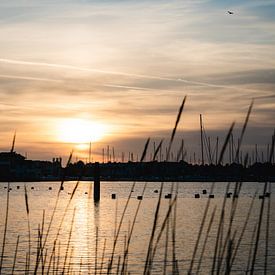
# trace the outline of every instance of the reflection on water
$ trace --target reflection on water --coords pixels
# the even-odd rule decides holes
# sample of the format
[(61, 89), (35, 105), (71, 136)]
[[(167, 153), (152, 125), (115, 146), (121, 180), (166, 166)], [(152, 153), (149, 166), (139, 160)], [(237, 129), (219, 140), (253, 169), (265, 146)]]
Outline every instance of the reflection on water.
[[(48, 235), (42, 259), (39, 263), (39, 272), (59, 273), (71, 273), (94, 274), (96, 269), (106, 273), (109, 260), (112, 254), (115, 232), (118, 228), (122, 213), (132, 186), (132, 182), (101, 182), (101, 201), (95, 205), (93, 201), (91, 182), (81, 182), (70, 204), (65, 217), (64, 212), (76, 182), (69, 182), (64, 185), (65, 189), (60, 194), (52, 225)], [(164, 267), (164, 258), (167, 253), (167, 259), (166, 263), (167, 273), (172, 272), (173, 262), (173, 223), (176, 222), (175, 239), (175, 254), (180, 275), (186, 274), (190, 265), (198, 233), (208, 199), (208, 194), (202, 194), (202, 189), (211, 190), (211, 183), (178, 183), (178, 197), (175, 213), (173, 208), (168, 225), (169, 231), (165, 228), (158, 244), (152, 267), (153, 273), (161, 272)], [(7, 237), (2, 270), (2, 274), (10, 274), (13, 266), (17, 236), (20, 235), (15, 267), (15, 272), (20, 274), (25, 272), (28, 247), (28, 226), (24, 194), (24, 183), (11, 183)], [(35, 183), (26, 183), (30, 212), (31, 244), (31, 255), (30, 270), (34, 270), (37, 260), (37, 253), (39, 246), (43, 246), (55, 204), (59, 187), (59, 182), (39, 182)], [(227, 183), (216, 183), (213, 193), (216, 197), (210, 200), (210, 206), (201, 237), (194, 264), (193, 273), (196, 273), (199, 260), (202, 255), (200, 271), (202, 274), (209, 273), (212, 267), (218, 229), (220, 228), (220, 238), (224, 243), (229, 222), (229, 216), (232, 210), (232, 198), (226, 199), (225, 210), (225, 217), (221, 223), (221, 210)], [(127, 271), (133, 274), (139, 274), (143, 272), (159, 194), (155, 190), (160, 190), (161, 182), (148, 183), (140, 208), (135, 225), (129, 248), (129, 254), (127, 258)], [(263, 272), (265, 257), (266, 215), (269, 203), (271, 208), (269, 229), (268, 268), (268, 273), (275, 273), (275, 237), (273, 233), (275, 229), (274, 209), (275, 201), (272, 196), (265, 199), (265, 204), (258, 250), (255, 266), (255, 273)], [(231, 231), (231, 237), (233, 241), (233, 255), (248, 213), (249, 207), (257, 190), (258, 194), (262, 193), (264, 183), (244, 183), (239, 197)], [(250, 217), (232, 268), (235, 273), (245, 273), (252, 246), (252, 236), (258, 221), (262, 201), (256, 195)], [(121, 268), (127, 239), (138, 203), (137, 196), (141, 194), (145, 183), (139, 182), (135, 185), (121, 228), (114, 255), (113, 274), (117, 269), (118, 263)], [(4, 229), (7, 189), (3, 189), (7, 183), (0, 183), (0, 230), (1, 244)], [(161, 203), (156, 233), (157, 237), (169, 206), (169, 199), (163, 199)], [(218, 245), (217, 255), (229, 255), (223, 245)], [(170, 192), (172, 183), (164, 183), (163, 196)], [(216, 257), (217, 262), (221, 264), (221, 272), (225, 265), (226, 257)], [(210, 230), (203, 255), (201, 254), (209, 224)], [(211, 224), (211, 215), (216, 206), (216, 213)], [(117, 200), (110, 199), (112, 192), (116, 194)], [(229, 188), (230, 193), (235, 190), (233, 182)], [(63, 215), (64, 219), (59, 234), (57, 235)], [(195, 193), (200, 193), (200, 199), (193, 198)], [(271, 193), (274, 193), (274, 186), (271, 186)], [(45, 218), (43, 223), (43, 210), (45, 210)]]

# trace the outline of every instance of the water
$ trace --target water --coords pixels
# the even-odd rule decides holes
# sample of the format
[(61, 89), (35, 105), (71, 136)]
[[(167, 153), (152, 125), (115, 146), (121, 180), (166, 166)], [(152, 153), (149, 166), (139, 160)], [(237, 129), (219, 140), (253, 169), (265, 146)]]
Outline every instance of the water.
[[(121, 216), (133, 183), (129, 182), (101, 182), (101, 200), (96, 205), (93, 200), (92, 187), (91, 182), (81, 182), (74, 196), (69, 205), (70, 196), (77, 182), (66, 182), (60, 196), (44, 250), (44, 264), (39, 264), (37, 273), (42, 273), (42, 267), (51, 274), (66, 272), (72, 274), (94, 274), (96, 269), (105, 273), (112, 251), (115, 231), (118, 227)], [(187, 182), (178, 184), (178, 196), (175, 213), (172, 209), (168, 230), (165, 228), (157, 246), (151, 273), (156, 274), (166, 269), (167, 274), (172, 273), (173, 259), (173, 224), (175, 219), (175, 255), (180, 274), (186, 274), (189, 268), (198, 233), (208, 199), (211, 183)], [(127, 270), (133, 274), (139, 274), (143, 272), (159, 194), (153, 191), (160, 190), (161, 182), (148, 183), (142, 201), (135, 199), (142, 194), (145, 182), (137, 182), (131, 195), (131, 199), (124, 217), (115, 249), (113, 264), (113, 273), (115, 273), (118, 263), (122, 266), (125, 243), (128, 237), (137, 206), (141, 202), (129, 248), (129, 254), (127, 258)], [(28, 221), (24, 193), (24, 183), (11, 183), (7, 236), (2, 270), (2, 274), (10, 274), (13, 266), (17, 236), (19, 235), (19, 243), (15, 266), (15, 274), (21, 274), (25, 273), (26, 260), (29, 247)], [(233, 274), (245, 274), (251, 248), (255, 242), (252, 238), (254, 229), (257, 224), (262, 201), (257, 196), (263, 192), (264, 183), (243, 183), (238, 202), (230, 236), (234, 239), (233, 244), (233, 254), (245, 222), (250, 205), (257, 191), (252, 210), (232, 268)], [(42, 247), (45, 240), (46, 234), (52, 215), (60, 184), (59, 182), (26, 183), (28, 196), (31, 243), (31, 253), (30, 270), (34, 271), (39, 241), (38, 234), (40, 229)], [(210, 205), (194, 263), (193, 274), (197, 273), (197, 268), (210, 219), (215, 207), (216, 211), (205, 248), (199, 273), (206, 274), (210, 272), (212, 267), (217, 234), (227, 183), (216, 183), (213, 192), (215, 198), (210, 200)], [(258, 251), (256, 257), (255, 274), (263, 273), (265, 259), (266, 213), (270, 203), (268, 259), (268, 274), (275, 274), (275, 237), (273, 233), (275, 229), (274, 205), (274, 183), (271, 187), (271, 198), (266, 198)], [(3, 237), (7, 191), (7, 183), (0, 183), (0, 244)], [(222, 223), (222, 236), (223, 242), (226, 237), (232, 203), (232, 198), (226, 199), (224, 224)], [(169, 207), (169, 199), (163, 199), (161, 203), (156, 236), (159, 236), (160, 229)], [(172, 183), (166, 182), (163, 187), (163, 196), (171, 191)], [(219, 254), (227, 255), (227, 251), (222, 244)], [(235, 184), (231, 183), (228, 191), (233, 193)], [(111, 193), (116, 193), (117, 200), (111, 200)], [(200, 193), (200, 199), (194, 199), (194, 193)], [(63, 216), (62, 228), (57, 236), (57, 233)], [(164, 259), (167, 253), (167, 261), (164, 268)], [(202, 194), (203, 189), (208, 191), (207, 195)], [(65, 209), (68, 204), (68, 211), (64, 217)], [(166, 237), (169, 243), (166, 245)]]

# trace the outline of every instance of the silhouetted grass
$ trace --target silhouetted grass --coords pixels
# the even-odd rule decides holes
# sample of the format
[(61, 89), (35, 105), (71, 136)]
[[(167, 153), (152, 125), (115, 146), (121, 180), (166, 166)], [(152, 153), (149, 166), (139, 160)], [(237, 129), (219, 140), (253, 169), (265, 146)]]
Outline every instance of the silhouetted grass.
[(15, 250), (13, 261), (12, 271), (11, 274), (14, 274), (16, 262), (18, 249), (20, 236), (18, 234), (17, 239)]
[[(196, 274), (201, 271), (207, 244), (214, 235), (214, 244), (211, 248), (213, 256), (209, 271), (213, 274), (230, 274), (233, 267), (250, 220), (256, 195), (251, 200), (244, 222), (240, 228), (235, 229), (234, 224), (238, 207), (238, 200), (242, 186), (242, 182), (236, 182), (230, 208), (226, 195), (229, 191), (230, 183), (227, 185), (217, 221), (217, 232), (213, 233), (213, 227), (217, 213), (216, 204), (210, 214), (210, 208), (211, 198), (207, 199), (196, 237), (192, 255), (188, 262), (188, 274)], [(30, 211), (27, 188), (24, 187), (25, 204), (28, 221), (28, 250), (26, 254), (25, 273), (44, 274), (70, 274), (75, 272), (73, 265), (74, 244), (72, 243), (73, 231), (76, 209), (73, 210), (67, 242), (65, 246), (65, 258), (61, 258), (61, 244), (59, 240), (64, 221), (76, 192), (83, 174), (82, 172), (73, 189), (72, 193), (65, 206), (58, 222), (57, 232), (53, 238), (53, 243), (49, 244), (48, 242), (57, 209), (60, 193), (64, 188), (66, 174), (65, 170), (50, 218), (47, 229), (45, 229), (45, 211), (43, 211), (42, 223), (38, 227), (36, 258), (34, 269), (31, 271), (31, 246)], [(176, 233), (178, 210), (178, 185), (174, 191), (174, 183), (171, 183), (171, 195), (167, 208), (162, 216), (161, 208), (162, 206), (164, 181), (161, 181), (160, 189), (152, 220), (152, 224), (144, 260), (144, 266), (139, 269), (144, 274), (151, 274), (156, 256), (161, 251), (160, 242), (164, 240), (164, 249), (162, 270), (163, 274), (170, 272), (168, 265), (171, 255), (172, 263), (172, 274), (182, 273), (178, 264), (176, 247), (177, 237)], [(95, 256), (93, 272), (101, 274), (129, 274), (128, 268), (129, 252), (133, 239), (134, 231), (142, 203), (140, 199), (132, 216), (132, 220), (129, 224), (128, 234), (124, 236), (124, 247), (122, 252), (117, 249), (117, 243), (122, 237), (122, 227), (125, 223), (125, 216), (135, 185), (134, 181), (118, 223), (117, 210), (118, 201), (116, 201), (114, 236), (111, 248), (111, 256), (105, 257), (107, 241), (105, 237), (102, 248), (100, 244), (99, 228), (96, 226), (94, 248)], [(271, 209), (270, 198), (265, 198), (266, 191), (271, 192), (271, 185), (265, 182), (263, 193), (264, 198), (261, 202), (258, 219), (252, 236), (250, 250), (247, 261), (247, 272), (254, 273), (261, 233), (262, 234), (263, 220), (266, 214), (265, 235), (264, 274), (268, 273), (268, 264), (270, 233), (270, 215)], [(5, 221), (0, 266), (0, 275), (4, 258), (8, 224), (9, 206), (9, 182), (8, 184)], [(181, 117), (186, 99), (185, 97), (180, 107), (174, 127), (172, 131), (167, 152), (166, 158), (168, 162), (173, 143)], [(239, 153), (253, 104), (253, 101), (249, 108), (242, 130), (236, 153), (235, 159), (239, 159)], [(218, 160), (218, 164), (222, 163), (225, 152), (230, 140), (234, 126), (233, 122), (226, 136)], [(12, 275), (16, 269), (19, 240), (18, 236), (15, 248), (12, 269)], [(140, 161), (145, 161), (150, 140), (147, 138)], [(273, 134), (269, 158), (272, 162), (275, 138)], [(162, 139), (154, 153), (153, 160), (155, 160), (164, 141)], [(183, 151), (184, 147), (183, 141), (176, 157), (178, 161)], [(83, 257), (81, 256), (78, 273), (82, 274), (83, 262)], [(147, 186), (146, 181), (140, 194), (144, 196)], [(214, 191), (215, 183), (211, 183), (210, 194)], [(66, 168), (70, 164), (72, 154), (71, 152)], [(268, 199), (266, 213), (264, 211), (266, 199)], [(15, 135), (12, 148), (14, 151)], [(246, 158), (245, 165), (248, 163)]]

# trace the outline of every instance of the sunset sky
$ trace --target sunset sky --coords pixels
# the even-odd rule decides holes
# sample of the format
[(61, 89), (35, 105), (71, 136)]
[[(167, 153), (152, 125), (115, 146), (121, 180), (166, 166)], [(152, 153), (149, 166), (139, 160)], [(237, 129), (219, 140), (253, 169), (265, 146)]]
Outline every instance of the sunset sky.
[[(236, 121), (238, 129), (242, 125), (251, 99), (255, 98), (254, 107), (244, 143), (245, 149), (257, 143), (264, 151), (266, 143), (270, 142), (275, 123), (275, 1), (264, 0), (236, 1), (170, 0), (125, 1), (59, 0), (0, 0), (0, 111), (1, 128), (0, 151), (10, 150), (13, 133), (17, 132), (16, 151), (33, 159), (48, 159), (59, 156), (65, 158), (73, 148), (76, 156), (87, 158), (87, 143), (92, 142), (93, 159), (101, 160), (101, 150), (108, 145), (115, 147), (116, 152), (129, 151), (140, 154), (147, 136), (158, 142), (162, 137), (167, 140), (175, 121), (178, 109), (184, 96), (188, 95), (186, 105), (179, 128), (178, 139), (184, 138), (190, 154), (199, 149), (199, 113), (203, 114), (207, 133), (214, 139), (218, 134), (223, 139), (232, 121)], [(234, 11), (233, 15), (228, 14), (227, 10)]]

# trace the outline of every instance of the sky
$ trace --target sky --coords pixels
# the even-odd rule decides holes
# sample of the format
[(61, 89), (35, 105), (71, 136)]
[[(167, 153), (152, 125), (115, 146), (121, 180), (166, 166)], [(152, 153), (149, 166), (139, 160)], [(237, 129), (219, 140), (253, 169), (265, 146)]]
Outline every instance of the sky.
[[(174, 0), (168, 1), (156, 0), (124, 1), (110, 0), (102, 1), (82, 0), (11, 0), (0, 2), (0, 114), (1, 128), (0, 151), (10, 151), (13, 135), (16, 130), (16, 151), (32, 159), (51, 159), (58, 156), (66, 158), (73, 149), (75, 158), (87, 159), (88, 143), (92, 142), (92, 160), (101, 160), (102, 148), (114, 147), (118, 158), (120, 152), (140, 154), (148, 136), (157, 143), (163, 138), (167, 141), (174, 125), (178, 110), (183, 98), (187, 94), (187, 99), (176, 140), (184, 139), (188, 154), (199, 151), (199, 114), (203, 115), (205, 130), (213, 141), (218, 136), (223, 139), (232, 122), (236, 121), (236, 139), (250, 103), (254, 97), (254, 105), (243, 146), (244, 150), (253, 149), (255, 143), (265, 152), (266, 145), (271, 139), (275, 123), (275, 1), (263, 0), (240, 1)], [(231, 16), (227, 10), (234, 11)]]

